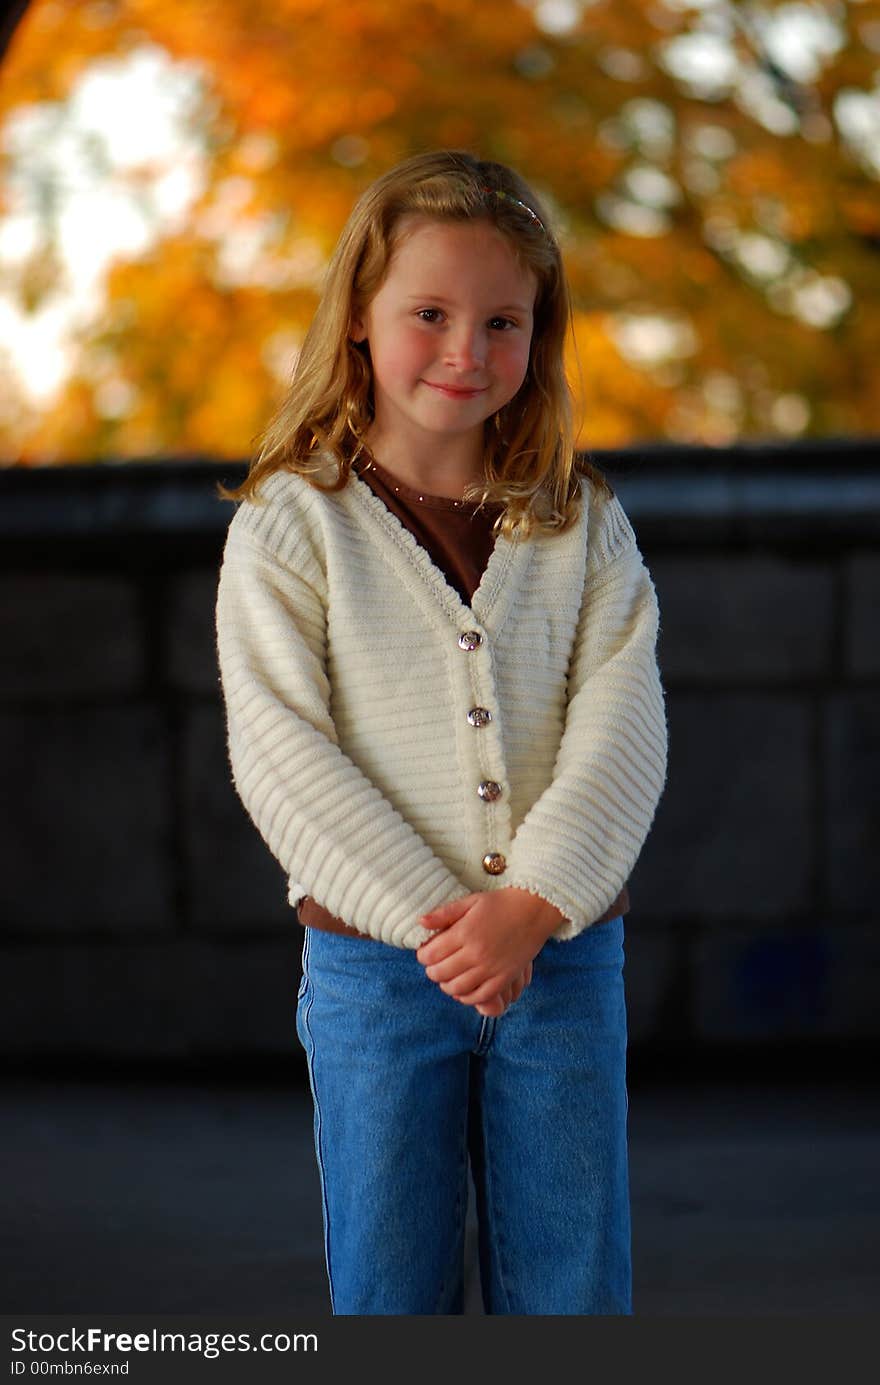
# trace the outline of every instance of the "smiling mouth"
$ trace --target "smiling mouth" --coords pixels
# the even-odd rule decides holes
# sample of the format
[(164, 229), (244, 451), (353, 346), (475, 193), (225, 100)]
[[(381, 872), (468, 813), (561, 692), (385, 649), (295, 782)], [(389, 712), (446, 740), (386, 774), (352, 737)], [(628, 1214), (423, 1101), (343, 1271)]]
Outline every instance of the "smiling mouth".
[(471, 398), (486, 392), (486, 387), (461, 388), (425, 381), (429, 387), (449, 397), (463, 399)]

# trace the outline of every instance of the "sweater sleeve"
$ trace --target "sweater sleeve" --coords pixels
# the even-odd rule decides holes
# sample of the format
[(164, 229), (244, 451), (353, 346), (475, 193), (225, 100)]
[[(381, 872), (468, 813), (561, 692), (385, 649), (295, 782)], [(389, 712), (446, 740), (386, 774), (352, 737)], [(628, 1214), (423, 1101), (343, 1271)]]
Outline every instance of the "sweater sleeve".
[(513, 839), (504, 883), (541, 895), (566, 915), (553, 937), (568, 941), (602, 916), (628, 879), (649, 831), (666, 780), (667, 734), (664, 698), (656, 658), (659, 612), (655, 589), (636, 545), (635, 535), (616, 496), (598, 516), (590, 515), (590, 545), (583, 598), (569, 671), (566, 718), (552, 781), (528, 811)]
[(249, 533), (236, 533), (234, 521), (228, 533), (218, 586), (216, 611), (217, 653), (227, 721), (227, 745), (235, 789), (266, 844), (293, 880), (331, 913), (345, 918), (359, 931), (395, 946), (414, 948), (433, 935), (416, 922), (419, 916), (449, 900), (466, 895), (466, 889), (370, 780), (340, 748), (330, 709), (330, 687), (325, 668), (326, 610), (317, 570), (304, 574), (277, 560)]

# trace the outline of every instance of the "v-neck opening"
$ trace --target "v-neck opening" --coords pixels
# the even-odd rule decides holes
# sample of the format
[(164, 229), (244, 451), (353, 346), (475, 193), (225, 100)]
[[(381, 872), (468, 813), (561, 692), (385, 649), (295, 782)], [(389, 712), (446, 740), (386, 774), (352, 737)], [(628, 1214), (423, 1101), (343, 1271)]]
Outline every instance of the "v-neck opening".
[(454, 588), (426, 548), (353, 468), (348, 482), (355, 485), (354, 494), (361, 497), (402, 554), (411, 564), (453, 618), (459, 619), (462, 613), (477, 622), (484, 620), (494, 606), (518, 546), (517, 542), (509, 540), (501, 533), (496, 534), (494, 545), (478, 585), (469, 603), (465, 602), (460, 592)]
[(473, 517), (480, 508), (480, 502), (432, 494), (426, 490), (420, 490), (409, 484), (402, 481), (372, 458), (361, 467), (356, 464), (352, 465), (352, 473), (362, 477), (363, 472), (373, 470), (380, 482), (389, 489), (393, 489), (403, 501), (412, 502), (430, 510), (442, 510), (453, 514)]

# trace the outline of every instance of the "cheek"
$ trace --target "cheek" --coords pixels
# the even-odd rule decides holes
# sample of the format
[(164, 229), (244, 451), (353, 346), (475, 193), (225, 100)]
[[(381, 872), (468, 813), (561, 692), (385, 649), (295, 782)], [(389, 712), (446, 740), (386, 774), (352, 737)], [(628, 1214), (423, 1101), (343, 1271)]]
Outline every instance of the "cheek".
[(374, 370), (389, 377), (403, 379), (419, 372), (420, 365), (427, 357), (425, 337), (417, 332), (399, 332), (377, 340), (373, 354)]
[(519, 388), (525, 378), (528, 367), (530, 354), (529, 343), (524, 343), (506, 349), (499, 364), (499, 368), (506, 382), (514, 391)]

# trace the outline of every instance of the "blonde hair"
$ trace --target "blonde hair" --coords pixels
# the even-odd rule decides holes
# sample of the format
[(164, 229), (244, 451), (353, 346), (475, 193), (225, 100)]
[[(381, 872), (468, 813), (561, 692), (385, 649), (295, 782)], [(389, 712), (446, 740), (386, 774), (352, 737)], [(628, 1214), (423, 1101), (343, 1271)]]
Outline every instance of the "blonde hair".
[[(342, 232), (327, 270), (320, 301), (296, 362), (290, 384), (278, 410), (257, 440), (258, 449), (243, 483), (235, 489), (217, 485), (222, 499), (257, 501), (260, 481), (281, 468), (299, 473), (320, 491), (337, 492), (347, 484), (354, 460), (367, 449), (364, 436), (373, 419), (372, 376), (367, 346), (349, 339), (352, 317), (364, 311), (384, 281), (395, 247), (395, 237), (401, 218), (413, 214), (449, 221), (477, 219), (490, 223), (509, 241), (521, 264), (534, 274), (537, 284), (529, 367), (525, 381), (511, 402), (484, 422), (484, 480), (467, 486), (463, 498), (504, 506), (494, 526), (507, 536), (566, 531), (574, 523), (580, 508), (579, 472), (611, 496), (611, 488), (594, 466), (575, 456), (571, 396), (564, 369), (564, 343), (571, 321), (571, 302), (560, 251), (538, 198), (521, 177), (506, 166), (457, 151), (438, 151), (412, 156), (376, 180), (359, 198)], [(338, 464), (335, 482), (323, 484), (329, 456)]]

